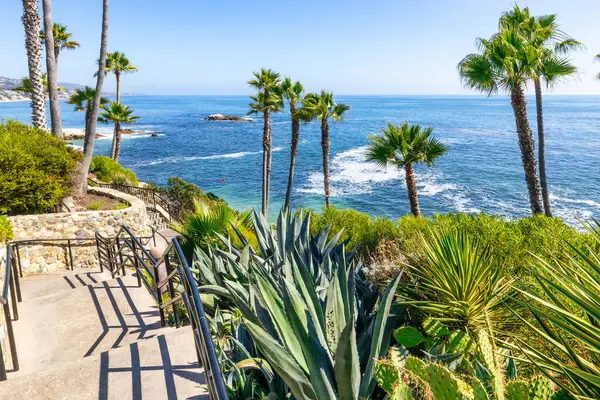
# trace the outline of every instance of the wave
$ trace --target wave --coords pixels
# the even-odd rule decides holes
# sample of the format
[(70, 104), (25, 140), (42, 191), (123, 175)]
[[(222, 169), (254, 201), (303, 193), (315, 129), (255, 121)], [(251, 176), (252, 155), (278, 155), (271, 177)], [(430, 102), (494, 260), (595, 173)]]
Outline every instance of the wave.
[[(192, 161), (203, 160), (226, 159), (232, 159), (241, 158), (246, 156), (262, 154), (262, 151), (258, 151), (256, 152), (241, 152), (222, 154), (203, 156), (172, 157), (165, 158), (136, 164), (133, 165), (133, 167), (139, 167), (156, 165), (165, 164), (171, 164)], [(282, 150), (282, 147), (274, 147), (272, 152), (277, 152)]]

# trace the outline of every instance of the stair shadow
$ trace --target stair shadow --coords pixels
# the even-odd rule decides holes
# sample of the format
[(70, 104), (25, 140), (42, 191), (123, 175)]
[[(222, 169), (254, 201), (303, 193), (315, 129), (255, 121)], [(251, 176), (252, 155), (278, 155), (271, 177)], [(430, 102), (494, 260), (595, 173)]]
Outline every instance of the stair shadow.
[[(157, 316), (157, 322), (150, 324), (145, 323), (131, 296), (128, 289), (133, 286), (126, 286), (120, 278), (115, 278), (119, 286), (111, 286), (106, 282), (102, 282), (102, 287), (87, 286), (102, 327), (102, 331), (99, 336), (85, 354), (84, 357), (90, 356), (102, 342), (111, 330), (121, 330), (118, 337), (110, 348), (117, 348), (128, 333), (138, 333), (138, 340), (151, 338), (155, 335), (147, 335), (147, 333), (160, 327), (160, 323), (158, 320), (159, 314), (158, 309), (155, 311), (144, 312), (143, 315), (147, 317)], [(112, 289), (120, 289), (122, 292), (136, 320), (137, 325), (129, 325), (127, 324), (114, 296)], [(112, 312), (116, 315), (119, 325), (108, 325), (105, 314), (101, 306), (96, 293), (97, 290), (105, 290), (110, 303), (111, 303)]]
[[(193, 370), (200, 370), (200, 366), (197, 362), (185, 365), (173, 365), (171, 359), (167, 343), (164, 335), (158, 335), (157, 340), (161, 357), (162, 365), (141, 365), (138, 343), (136, 342), (130, 344), (131, 361), (131, 367), (110, 367), (109, 353), (108, 351), (101, 353), (100, 362), (100, 370), (98, 400), (108, 400), (109, 386), (109, 374), (114, 373), (131, 373), (131, 387), (133, 400), (142, 400), (142, 372), (163, 371), (164, 379), (168, 400), (177, 400), (177, 391), (174, 376), (178, 376), (191, 381), (200, 385), (206, 385), (205, 373)], [(200, 400), (209, 400), (209, 395), (200, 395), (187, 398), (189, 399)]]
[[(75, 289), (79, 287), (84, 287), (92, 285), (98, 283), (98, 281), (93, 275), (102, 273), (98, 271), (93, 271), (95, 272), (91, 272), (79, 273), (71, 276), (63, 275), (63, 278), (70, 287), (71, 289)], [(86, 281), (81, 277), (84, 276), (90, 281), (90, 283), (84, 282)], [(71, 278), (75, 277), (76, 281)]]

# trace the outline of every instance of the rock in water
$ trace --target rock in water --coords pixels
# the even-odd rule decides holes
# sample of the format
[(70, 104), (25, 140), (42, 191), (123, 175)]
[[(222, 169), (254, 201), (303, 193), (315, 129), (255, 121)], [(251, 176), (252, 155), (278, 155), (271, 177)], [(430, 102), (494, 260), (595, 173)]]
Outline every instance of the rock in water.
[(254, 120), (251, 118), (247, 117), (243, 117), (231, 116), (219, 114), (212, 114), (207, 117), (203, 119), (213, 121), (228, 121), (247, 122), (251, 122)]

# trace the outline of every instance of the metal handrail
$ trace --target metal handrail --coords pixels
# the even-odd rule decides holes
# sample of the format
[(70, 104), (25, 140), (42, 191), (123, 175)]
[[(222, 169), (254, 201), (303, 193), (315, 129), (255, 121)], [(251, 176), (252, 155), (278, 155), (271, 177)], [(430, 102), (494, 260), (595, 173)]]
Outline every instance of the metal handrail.
[[(178, 308), (180, 300), (187, 312), (193, 332), (198, 361), (204, 367), (210, 398), (218, 400), (224, 400), (228, 398), (209, 327), (200, 298), (198, 287), (176, 237), (172, 239), (160, 259), (155, 259), (127, 226), (123, 226), (115, 238), (116, 243), (121, 239), (131, 252), (132, 261), (135, 268), (139, 287), (143, 283), (157, 303), (160, 311), (161, 324), (165, 326), (166, 322), (164, 314), (165, 309), (172, 308), (174, 316), (176, 327), (180, 327)], [(167, 272), (165, 277), (162, 281), (157, 269), (163, 264)], [(162, 291), (163, 287), (167, 289), (170, 297), (169, 301), (163, 302)], [(143, 272), (148, 272), (150, 280)], [(176, 284), (181, 285), (175, 290)]]
[[(3, 285), (2, 292), (0, 296), (0, 303), (3, 307), (9, 344), (13, 370), (14, 371), (20, 370), (12, 321), (18, 319), (18, 313), (17, 302), (21, 302), (20, 289), (17, 296), (15, 282), (18, 278), (18, 271), (15, 275), (17, 279), (10, 279), (16, 266), (13, 266), (14, 254), (12, 251), (12, 247), (9, 243), (6, 248), (6, 258), (5, 262), (6, 268)], [(0, 342), (0, 381), (7, 380), (6, 366), (4, 360), (3, 350)], [(13, 308), (13, 316), (12, 318), (9, 304), (9, 293)], [(0, 259), (0, 265), (3, 263)]]

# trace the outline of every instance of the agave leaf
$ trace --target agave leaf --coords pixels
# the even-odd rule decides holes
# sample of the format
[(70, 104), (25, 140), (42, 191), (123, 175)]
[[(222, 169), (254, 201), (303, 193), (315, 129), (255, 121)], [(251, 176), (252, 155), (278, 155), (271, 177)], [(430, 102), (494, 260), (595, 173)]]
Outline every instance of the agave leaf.
[[(386, 289), (380, 300), (379, 307), (373, 326), (374, 327), (369, 357), (363, 375), (360, 387), (360, 397), (370, 398), (376, 384), (374, 377), (375, 361), (384, 357), (389, 345), (389, 335), (391, 335), (391, 329), (385, 329), (390, 315), (390, 308), (392, 304), (393, 298), (403, 273), (399, 273), (391, 282)], [(386, 333), (388, 336), (386, 339)]]
[(258, 287), (258, 292), (267, 309), (270, 314), (276, 330), (285, 347), (292, 355), (304, 371), (308, 371), (308, 367), (302, 351), (302, 347), (298, 339), (297, 334), (292, 328), (286, 315), (286, 311), (282, 300), (277, 291), (264, 277), (259, 274), (255, 274), (256, 280)]
[(333, 364), (327, 347), (320, 342), (318, 338), (318, 334), (305, 302), (290, 282), (284, 280), (285, 290), (285, 309), (291, 325), (300, 340), (307, 366), (308, 366), (309, 378), (319, 399), (336, 399), (334, 388), (335, 384), (334, 375)]
[(227, 289), (220, 286), (214, 285), (204, 285), (198, 287), (198, 292), (202, 294), (210, 294), (215, 295), (219, 297), (229, 299), (230, 297), (229, 291)]
[(354, 319), (351, 318), (342, 332), (335, 354), (335, 373), (338, 384), (339, 395), (341, 400), (354, 400), (358, 399), (361, 380), (360, 361), (358, 355), (355, 326)]
[(244, 323), (259, 350), (265, 357), (271, 366), (286, 383), (289, 387), (296, 400), (316, 400), (317, 397), (310, 382), (307, 378), (302, 369), (295, 360), (286, 350), (265, 331), (259, 326), (246, 319)]
[(325, 319), (321, 303), (317, 295), (316, 289), (306, 269), (300, 267), (295, 263), (293, 263), (293, 268), (296, 285), (306, 302), (309, 312), (310, 312), (318, 331), (319, 339), (325, 344), (327, 343), (325, 337), (326, 334), (325, 329)]
[(341, 291), (341, 284), (339, 274), (335, 274), (327, 290), (326, 300), (325, 317), (326, 321), (325, 325), (327, 334), (327, 341), (331, 349), (336, 349), (340, 335), (347, 324), (345, 306)]

